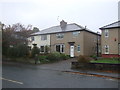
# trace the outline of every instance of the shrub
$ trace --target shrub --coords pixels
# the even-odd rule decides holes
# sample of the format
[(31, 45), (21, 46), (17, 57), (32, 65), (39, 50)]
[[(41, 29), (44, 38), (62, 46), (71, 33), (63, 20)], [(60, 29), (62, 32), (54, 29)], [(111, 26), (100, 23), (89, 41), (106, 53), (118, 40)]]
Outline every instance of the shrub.
[(69, 59), (69, 56), (65, 54), (61, 53), (60, 55), (61, 59), (65, 60)]
[(95, 60), (97, 60), (97, 56), (95, 55), (90, 56)]
[(53, 61), (60, 60), (61, 59), (60, 54), (59, 52), (54, 52), (49, 54), (48, 53), (47, 58), (48, 60)]
[(40, 61), (46, 61), (47, 60), (47, 56), (43, 55), (40, 55), (39, 58)]
[(39, 54), (40, 50), (37, 46), (35, 46), (32, 48), (31, 55), (33, 57), (35, 57), (36, 54)]
[(91, 60), (87, 57), (82, 55), (79, 55), (78, 59), (77, 59), (79, 63), (89, 63), (90, 61)]
[(29, 50), (28, 46), (24, 45), (25, 44), (21, 44), (16, 47), (17, 49), (17, 57), (27, 57), (25, 56), (29, 55)]
[(50, 47), (46, 45), (45, 48), (45, 54), (48, 54), (50, 50)]
[(17, 48), (15, 47), (11, 47), (13, 48), (8, 48), (7, 52), (7, 56), (13, 58), (13, 57), (17, 57)]

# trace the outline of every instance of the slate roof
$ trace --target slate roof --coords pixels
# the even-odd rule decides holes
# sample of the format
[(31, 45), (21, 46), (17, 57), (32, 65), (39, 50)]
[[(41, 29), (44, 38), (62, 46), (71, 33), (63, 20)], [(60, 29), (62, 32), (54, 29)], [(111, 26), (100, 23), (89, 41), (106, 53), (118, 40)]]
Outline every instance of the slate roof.
[(83, 31), (81, 30), (85, 30), (92, 33), (96, 34), (98, 34), (87, 29), (84, 29), (86, 28), (79, 25), (75, 24), (77, 23), (73, 23), (71, 24), (67, 24), (65, 30), (62, 30), (60, 26), (61, 25), (51, 27), (46, 29), (42, 30), (39, 32), (32, 34), (30, 35), (36, 35), (49, 34), (56, 33), (69, 32), (80, 30)]
[(120, 28), (120, 21), (116, 21), (118, 22), (115, 22), (111, 24), (104, 26), (100, 28), (101, 30), (114, 28)]

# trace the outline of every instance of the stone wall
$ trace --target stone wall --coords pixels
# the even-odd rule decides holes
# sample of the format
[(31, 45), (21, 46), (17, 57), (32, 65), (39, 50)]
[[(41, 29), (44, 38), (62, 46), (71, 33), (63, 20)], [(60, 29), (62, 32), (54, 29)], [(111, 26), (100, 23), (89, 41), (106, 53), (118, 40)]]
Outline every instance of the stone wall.
[(102, 70), (115, 71), (119, 71), (120, 67), (120, 64), (116, 64), (102, 63), (83, 63), (73, 62), (71, 63), (72, 67), (70, 68), (75, 69), (80, 69), (84, 70), (82, 69), (87, 70), (85, 69), (90, 70)]

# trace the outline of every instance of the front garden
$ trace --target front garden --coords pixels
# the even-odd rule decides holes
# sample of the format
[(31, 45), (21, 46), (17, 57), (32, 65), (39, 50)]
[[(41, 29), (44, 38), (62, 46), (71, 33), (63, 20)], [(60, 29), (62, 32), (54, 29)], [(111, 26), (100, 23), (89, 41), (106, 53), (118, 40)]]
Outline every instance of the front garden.
[[(69, 56), (65, 54), (57, 52), (48, 53), (48, 51), (47, 51), (48, 49), (46, 49), (45, 53), (40, 54), (40, 48), (38, 48), (35, 44), (34, 46), (31, 51), (28, 46), (21, 44), (22, 45), (12, 46), (14, 47), (9, 47), (9, 50), (8, 48), (6, 56), (3, 56), (3, 61), (5, 60), (15, 62), (23, 63), (36, 64), (34, 63), (39, 64), (50, 63), (57, 62), (62, 60), (66, 60), (69, 59)], [(45, 47), (47, 48), (49, 47)]]
[(99, 58), (96, 60), (97, 59), (93, 60), (93, 58), (80, 55), (77, 59), (77, 61), (72, 62), (72, 67), (70, 68), (74, 69), (89, 70), (96, 70), (100, 71), (98, 70), (102, 71), (106, 71), (119, 72), (120, 64), (120, 59), (118, 58)]

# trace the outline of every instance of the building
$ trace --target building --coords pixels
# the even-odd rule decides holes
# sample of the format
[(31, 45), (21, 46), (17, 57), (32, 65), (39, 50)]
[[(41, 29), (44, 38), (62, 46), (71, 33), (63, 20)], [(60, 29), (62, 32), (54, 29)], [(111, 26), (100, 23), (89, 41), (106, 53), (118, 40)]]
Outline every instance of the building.
[[(71, 56), (72, 57), (81, 55), (85, 55), (88, 56), (93, 55), (97, 53), (97, 42), (98, 40), (98, 44), (100, 48), (100, 39), (101, 35), (96, 33), (89, 30), (85, 27), (83, 27), (74, 23), (70, 24), (67, 24), (63, 19), (60, 23), (60, 25), (51, 27), (36, 33), (32, 34), (30, 38), (31, 38), (32, 42), (32, 43), (28, 44), (30, 45), (35, 44), (33, 43), (37, 44), (37, 46), (41, 48), (41, 49), (47, 45), (50, 46), (50, 51), (53, 52), (58, 51), (56, 52), (64, 53)], [(42, 39), (43, 36), (43, 41)], [(45, 48), (43, 51), (44, 52)]]
[(118, 22), (115, 22), (111, 24), (104, 26), (100, 28), (102, 32), (101, 40), (102, 50), (102, 57), (120, 57), (120, 21), (116, 21)]

